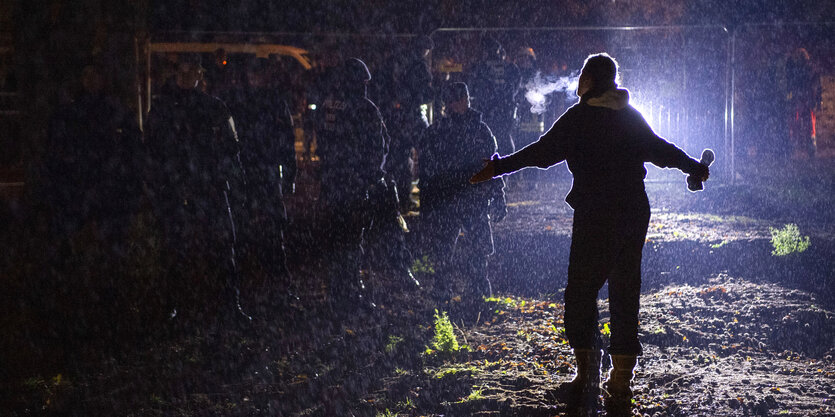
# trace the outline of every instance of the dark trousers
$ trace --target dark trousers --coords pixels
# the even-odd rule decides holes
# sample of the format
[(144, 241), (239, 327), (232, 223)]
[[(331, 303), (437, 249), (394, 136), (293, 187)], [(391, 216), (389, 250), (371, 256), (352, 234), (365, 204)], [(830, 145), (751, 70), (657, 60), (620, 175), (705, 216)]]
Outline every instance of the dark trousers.
[(234, 232), (231, 226), (229, 212), (223, 212), (225, 204), (215, 200), (207, 201), (192, 201), (188, 204), (176, 204), (172, 201), (163, 206), (166, 210), (157, 209), (157, 215), (161, 228), (163, 240), (162, 254), (167, 275), (164, 289), (159, 290), (167, 299), (168, 307), (175, 308), (193, 319), (208, 318), (217, 313), (219, 307), (227, 307), (234, 304), (234, 289), (237, 285), (237, 273)]
[(611, 335), (609, 352), (613, 354), (640, 355), (641, 349), (637, 334), (641, 277), (641, 260), (650, 214), (649, 207), (645, 193), (636, 201), (608, 206), (582, 207), (575, 210), (569, 263), (568, 280), (565, 292), (565, 313), (564, 320), (567, 338), (571, 347), (575, 349), (599, 349), (599, 337), (597, 299), (599, 290), (608, 279), (609, 285), (609, 298), (611, 317), (610, 329)]
[(323, 226), (320, 247), (325, 257), (327, 272), (328, 294), (331, 302), (340, 301), (350, 301), (351, 297), (361, 291), (361, 284), (359, 272), (362, 258), (362, 235), (367, 222), (367, 207), (364, 202), (350, 196), (343, 198), (330, 198), (326, 196), (323, 200), (321, 225)]
[[(267, 276), (267, 281), (272, 281), (276, 284), (289, 285), (290, 275), (286, 260), (285, 243), (285, 232), (288, 222), (281, 186), (276, 182), (250, 183), (247, 191), (248, 199), (245, 213), (241, 217), (239, 239), (242, 250), (241, 258), (247, 258), (250, 267), (264, 272)], [(260, 281), (259, 285), (267, 283)]]
[(421, 115), (419, 106), (411, 109), (395, 110), (386, 115), (386, 121), (391, 140), (386, 162), (386, 172), (395, 181), (400, 208), (408, 208), (411, 204), (410, 200), (415, 162), (412, 158), (412, 149), (416, 146), (428, 125), (426, 119)]
[(364, 257), (364, 266), (378, 272), (382, 271), (396, 275), (406, 273), (412, 264), (412, 256), (406, 241), (406, 235), (400, 223), (400, 216), (395, 197), (395, 187), (390, 185), (377, 194), (372, 197), (367, 210), (371, 220), (362, 234), (362, 245)]
[[(449, 271), (456, 269), (467, 278), (468, 291), (477, 296), (490, 296), (491, 290), (487, 268), (487, 259), (494, 251), (492, 232), (486, 208), (485, 202), (482, 207), (474, 208), (472, 203), (459, 201), (454, 201), (442, 206), (430, 203), (428, 207), (422, 209), (425, 219), (424, 248), (428, 248), (432, 258), (443, 269)], [(459, 254), (462, 263), (453, 268), (452, 258), (455, 250), (463, 250), (467, 252)], [(461, 245), (459, 239), (462, 233), (467, 245)], [(435, 285), (445, 286), (449, 284), (442, 282)]]

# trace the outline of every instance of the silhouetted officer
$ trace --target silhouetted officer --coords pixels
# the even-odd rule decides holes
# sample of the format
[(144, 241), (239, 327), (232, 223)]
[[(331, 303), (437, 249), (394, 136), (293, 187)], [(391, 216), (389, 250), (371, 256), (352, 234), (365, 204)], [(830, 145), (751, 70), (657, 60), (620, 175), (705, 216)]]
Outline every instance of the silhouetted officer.
[(340, 67), (343, 61), (341, 52), (334, 47), (330, 47), (317, 59), (316, 64), (311, 70), (305, 72), (305, 89), (304, 93), (306, 106), (302, 119), (304, 131), (303, 159), (311, 161), (315, 158), (313, 150), (314, 143), (318, 145), (319, 127), (324, 101), (328, 96), (332, 88), (341, 84), (339, 79)]
[(330, 245), (324, 248), (328, 263), (329, 295), (332, 306), (354, 304), (357, 298), (368, 297), (362, 292), (363, 284), (359, 277), (362, 232), (370, 223), (367, 203), (369, 193), (376, 193), (375, 188), (385, 187), (383, 166), (385, 159), (387, 136), (382, 118), (378, 109), (366, 96), (366, 86), (371, 77), (366, 65), (358, 58), (350, 58), (343, 63), (323, 102), (321, 109), (317, 109), (317, 153), (321, 159), (321, 182), (320, 199), (327, 236), (322, 236)]
[[(432, 246), (432, 260), (447, 274), (451, 268), (450, 260), (462, 229), (467, 243), (468, 252), (462, 256), (464, 264), (462, 268), (467, 280), (468, 298), (478, 300), (483, 296), (490, 296), (492, 291), (487, 272), (487, 259), (494, 251), (490, 221), (501, 221), (506, 213), (503, 179), (499, 179), (474, 186), (468, 184), (468, 177), (488, 158), (496, 153), (496, 141), (487, 125), (481, 120), (481, 113), (470, 108), (467, 85), (459, 82), (450, 85), (444, 95), (446, 114), (431, 125), (422, 146), (423, 152), (420, 167), (421, 201), (421, 215), (424, 226), (425, 246)], [(449, 283), (442, 281), (449, 278), (439, 275), (440, 281), (436, 281), (436, 288), (440, 289), (440, 296), (446, 296)]]
[(514, 115), (516, 107), (515, 97), (520, 83), (520, 77), (518, 67), (513, 63), (505, 60), (505, 51), (499, 42), (491, 37), (484, 37), (482, 41), (482, 56), (470, 75), (468, 82), (473, 98), (473, 108), (484, 113), (484, 122), (489, 125), (497, 140), (499, 153), (503, 155), (512, 153), (515, 149), (511, 132), (514, 124)]
[(609, 281), (611, 321), (611, 338), (609, 350), (614, 367), (605, 386), (616, 407), (629, 407), (631, 396), (630, 383), (637, 356), (642, 350), (638, 338), (638, 316), (641, 279), (641, 258), (650, 216), (650, 210), (643, 180), (646, 174), (644, 163), (649, 162), (661, 167), (674, 167), (703, 180), (709, 176), (709, 169), (653, 132), (639, 112), (628, 104), (628, 90), (616, 88), (617, 64), (608, 54), (589, 55), (584, 64), (577, 91), (580, 101), (563, 114), (538, 141), (509, 156), (492, 159), (470, 181), (476, 183), (532, 166), (544, 168), (566, 161), (574, 177), (573, 186), (565, 201), (575, 210), (565, 300), (565, 332), (577, 359), (577, 373), (570, 385), (575, 400), (597, 389), (600, 376), (600, 358), (597, 295), (604, 282)]
[(429, 103), (433, 100), (432, 75), (426, 58), (433, 47), (433, 41), (427, 36), (420, 36), (412, 41), (408, 48), (397, 51), (383, 63), (375, 79), (376, 99), (387, 126), (391, 138), (387, 157), (386, 172), (396, 183), (401, 210), (407, 211), (411, 205), (410, 196), (412, 185), (412, 173), (414, 165), (412, 158), (412, 151), (428, 126), (427, 116), (421, 109), (421, 105)]
[(224, 294), (228, 297), (234, 284), (236, 230), (233, 216), (241, 214), (245, 198), (242, 192), (243, 182), (237, 137), (232, 116), (223, 102), (204, 93), (197, 88), (203, 73), (199, 55), (180, 55), (174, 85), (154, 102), (147, 121), (146, 142), (150, 158), (148, 184), (155, 215), (162, 228), (169, 270), (171, 288), (169, 292), (174, 307), (182, 307), (188, 315), (199, 315), (203, 310), (213, 308)]
[(141, 193), (140, 154), (141, 134), (133, 116), (116, 98), (108, 95), (105, 77), (99, 64), (91, 64), (84, 67), (81, 77), (82, 91), (78, 97), (58, 110), (50, 123), (43, 177), (43, 198), (53, 215), (52, 230), (58, 236), (69, 237), (85, 224), (94, 226), (96, 232), (112, 244), (116, 244), (115, 238), (125, 231), (131, 215), (135, 212)]
[(820, 100), (820, 78), (811, 64), (809, 53), (803, 48), (799, 48), (791, 54), (786, 64), (787, 97), (790, 141), (792, 150), (792, 158), (799, 159), (807, 159), (815, 156), (816, 149), (815, 138), (815, 110)]
[[(64, 359), (71, 362), (93, 340), (109, 348), (116, 348), (125, 337), (139, 334), (126, 326), (132, 313), (126, 305), (141, 297), (129, 276), (135, 259), (129, 248), (134, 244), (131, 226), (138, 212), (142, 194), (141, 135), (134, 116), (111, 92), (104, 63), (95, 59), (83, 67), (79, 77), (81, 92), (58, 107), (49, 122), (40, 172), (28, 184), (34, 197), (27, 206), (20, 230), (22, 240), (4, 249), (7, 258), (17, 260), (14, 256), (31, 251), (39, 260), (38, 273), (28, 277), (25, 284), (33, 291), (27, 302), (47, 327), (41, 330), (63, 351)], [(38, 239), (41, 226), (46, 226), (45, 241)]]
[(246, 207), (246, 222), (241, 225), (241, 249), (251, 262), (257, 260), (257, 267), (268, 275), (267, 280), (285, 287), (291, 284), (289, 271), (286, 264), (284, 237), (288, 221), (284, 204), (285, 192), (292, 193), (296, 169), (293, 122), (287, 97), (272, 85), (272, 65), (267, 58), (256, 58), (248, 63), (245, 73), (246, 84), (234, 102), (230, 103), (241, 145), (241, 158), (245, 173), (247, 202)]

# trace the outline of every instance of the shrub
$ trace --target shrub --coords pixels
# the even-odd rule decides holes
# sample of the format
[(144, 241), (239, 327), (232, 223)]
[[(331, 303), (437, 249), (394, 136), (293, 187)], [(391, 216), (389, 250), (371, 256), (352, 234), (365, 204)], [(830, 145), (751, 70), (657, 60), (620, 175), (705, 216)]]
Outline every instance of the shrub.
[(447, 353), (456, 352), (460, 349), (459, 344), (453, 330), (453, 326), (446, 312), (439, 313), (436, 308), (434, 316), (434, 321), (435, 331), (433, 343), (434, 350)]
[(780, 229), (776, 228), (770, 228), (771, 237), (771, 241), (773, 248), (772, 255), (777, 256), (784, 256), (796, 252), (803, 252), (810, 247), (810, 240), (809, 236), (801, 236), (797, 224), (787, 224), (784, 228)]

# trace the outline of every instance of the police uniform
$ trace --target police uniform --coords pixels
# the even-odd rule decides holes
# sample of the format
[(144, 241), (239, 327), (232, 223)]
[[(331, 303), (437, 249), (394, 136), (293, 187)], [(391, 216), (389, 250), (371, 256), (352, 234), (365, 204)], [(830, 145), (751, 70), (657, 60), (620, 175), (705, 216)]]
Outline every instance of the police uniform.
[(122, 233), (127, 226), (128, 218), (137, 207), (141, 190), (141, 133), (127, 110), (114, 98), (102, 95), (85, 93), (69, 104), (61, 108), (50, 122), (44, 173), (43, 196), (53, 213), (52, 232), (67, 237), (89, 222), (95, 221), (105, 235), (112, 238)]
[[(420, 177), (421, 191), (421, 214), (425, 237), (425, 245), (433, 248), (433, 261), (442, 266), (448, 264), (462, 229), (470, 251), (465, 256), (464, 272), (467, 276), (469, 290), (476, 295), (489, 295), (491, 290), (486, 267), (487, 259), (494, 251), (490, 219), (491, 205), (504, 208), (503, 180), (497, 179), (483, 184), (469, 185), (468, 178), (483, 164), (483, 159), (495, 154), (497, 148), (496, 141), (487, 125), (482, 121), (480, 112), (469, 108), (465, 114), (449, 114), (431, 125), (422, 146), (422, 153)], [(446, 286), (444, 282), (436, 282), (436, 286)]]
[(412, 184), (412, 148), (417, 147), (419, 139), (428, 126), (428, 119), (419, 106), (433, 100), (432, 76), (428, 65), (422, 57), (415, 52), (408, 52), (403, 56), (394, 56), (388, 61), (380, 72), (381, 76), (375, 79), (375, 85), (378, 89), (377, 102), (379, 104), (391, 138), (387, 157), (386, 172), (396, 183), (401, 207), (408, 208)]
[(386, 135), (384, 123), (377, 107), (366, 97), (365, 84), (370, 77), (364, 64), (356, 59), (349, 59), (341, 69), (341, 75), (331, 87), (318, 112), (317, 127), (317, 152), (321, 160), (321, 180), (320, 199), (325, 229), (323, 238), (330, 244), (323, 248), (327, 257), (329, 286), (331, 302), (346, 301), (344, 296), (361, 295), (361, 283), (358, 276), (361, 250), (360, 246), (363, 230), (370, 222), (367, 198), (373, 188), (383, 186), (383, 167), (386, 149)]
[(170, 91), (159, 98), (153, 105), (147, 121), (146, 144), (150, 159), (148, 180), (154, 212), (161, 225), (173, 281), (171, 295), (177, 304), (190, 304), (211, 305), (213, 298), (220, 297), (221, 291), (229, 285), (234, 272), (236, 231), (233, 216), (240, 214), (244, 199), (242, 192), (243, 183), (237, 136), (231, 115), (224, 103), (196, 89), (182, 89), (173, 86)]
[(235, 115), (236, 127), (241, 143), (241, 158), (245, 174), (247, 199), (246, 210), (247, 222), (242, 225), (242, 250), (250, 261), (257, 260), (261, 269), (288, 282), (289, 274), (286, 263), (284, 236), (288, 221), (283, 199), (285, 190), (292, 190), (296, 169), (293, 123), (287, 101), (275, 90), (264, 88), (250, 88), (241, 92), (232, 109)]
[(474, 109), (483, 112), (484, 120), (494, 133), (498, 144), (498, 152), (503, 155), (512, 153), (516, 149), (512, 136), (512, 132), (516, 107), (515, 97), (520, 83), (520, 73), (518, 68), (514, 63), (505, 61), (501, 54), (496, 53), (481, 61), (475, 67), (468, 83), (470, 88), (473, 99), (472, 105)]

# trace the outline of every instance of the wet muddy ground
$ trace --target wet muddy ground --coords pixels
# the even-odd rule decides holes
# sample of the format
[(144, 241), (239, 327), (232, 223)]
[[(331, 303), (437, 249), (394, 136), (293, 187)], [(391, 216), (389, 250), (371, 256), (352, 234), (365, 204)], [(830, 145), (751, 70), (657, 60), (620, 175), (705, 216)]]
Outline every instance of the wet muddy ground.
[[(379, 308), (346, 315), (331, 314), (324, 309), (321, 271), (310, 258), (295, 265), (296, 278), (308, 284), (298, 300), (288, 304), (257, 303), (254, 323), (227, 322), (136, 342), (135, 348), (118, 354), (98, 354), (94, 346), (79, 358), (74, 369), (39, 374), (6, 383), (12, 397), (4, 402), (5, 415), (296, 416), (556, 416), (567, 412), (558, 387), (572, 377), (573, 359), (562, 328), (562, 299), (570, 238), (571, 212), (562, 200), (567, 184), (549, 184), (530, 190), (518, 187), (509, 191), (510, 215), (495, 227), (497, 253), (492, 261), (495, 298), (471, 310), (460, 297), (438, 302), (432, 298), (434, 280), (447, 279), (424, 269), (418, 275), (424, 286), (418, 293), (401, 293), (392, 277), (371, 277)], [(636, 370), (634, 414), (652, 416), (835, 415), (835, 310), (832, 212), (819, 210), (824, 203), (816, 195), (801, 197), (792, 209), (779, 202), (789, 198), (727, 185), (695, 195), (666, 184), (648, 185), (653, 211), (645, 252), (640, 335), (645, 351)], [(811, 237), (808, 251), (782, 256), (772, 256), (771, 229), (797, 223), (802, 235)], [(460, 350), (445, 352), (434, 347), (435, 309), (448, 313)], [(601, 331), (606, 338), (608, 316), (605, 289), (600, 296)], [(409, 218), (415, 234), (419, 231), (419, 217)], [(294, 239), (305, 239), (300, 223)]]

